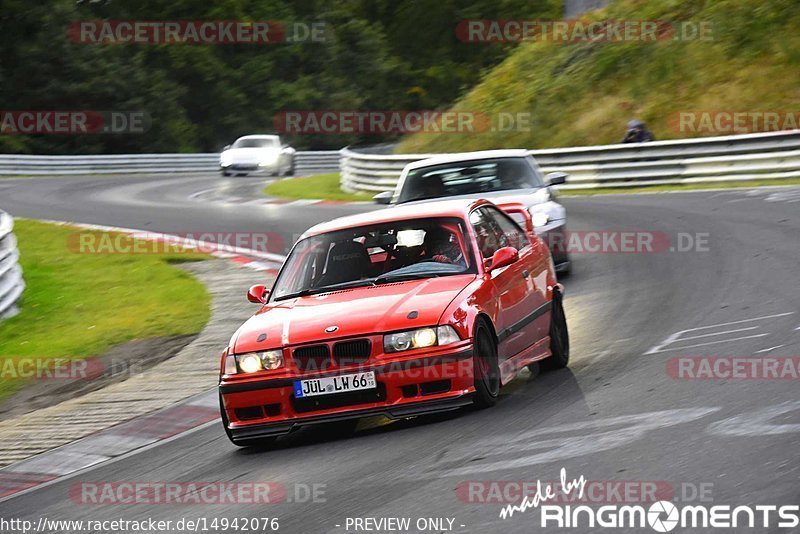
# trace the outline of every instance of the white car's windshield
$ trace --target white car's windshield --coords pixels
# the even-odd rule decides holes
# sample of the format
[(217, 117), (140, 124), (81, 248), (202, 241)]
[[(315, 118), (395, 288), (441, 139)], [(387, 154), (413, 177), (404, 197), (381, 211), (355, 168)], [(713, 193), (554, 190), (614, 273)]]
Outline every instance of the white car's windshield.
[(237, 140), (232, 146), (232, 148), (275, 148), (279, 146), (279, 142), (277, 138), (243, 138)]
[(544, 187), (544, 182), (538, 169), (530, 159), (525, 157), (508, 157), (466, 161), (428, 166), (410, 171), (405, 180), (397, 203), (452, 196), (476, 194), (495, 191)]
[(412, 279), (477, 272), (463, 221), (456, 218), (432, 218), (400, 221), (354, 228), (312, 236), (301, 241), (295, 246), (274, 286), (272, 301), (361, 285), (368, 285)]

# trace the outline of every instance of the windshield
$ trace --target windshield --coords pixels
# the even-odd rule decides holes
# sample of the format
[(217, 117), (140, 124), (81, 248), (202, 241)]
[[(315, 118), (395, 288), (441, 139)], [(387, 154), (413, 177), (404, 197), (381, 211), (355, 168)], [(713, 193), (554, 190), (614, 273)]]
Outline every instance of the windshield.
[(266, 138), (241, 138), (234, 142), (232, 146), (234, 148), (275, 148), (279, 146), (279, 142), (277, 138), (273, 137)]
[(403, 184), (398, 203), (451, 196), (475, 194), (505, 190), (536, 188), (545, 186), (542, 177), (534, 161), (528, 157), (510, 157), (456, 162), (420, 168), (409, 172)]
[(354, 228), (312, 236), (301, 241), (295, 246), (277, 280), (271, 297), (272, 301), (351, 287), (407, 280), (477, 272), (463, 221), (456, 218), (432, 218), (408, 220)]

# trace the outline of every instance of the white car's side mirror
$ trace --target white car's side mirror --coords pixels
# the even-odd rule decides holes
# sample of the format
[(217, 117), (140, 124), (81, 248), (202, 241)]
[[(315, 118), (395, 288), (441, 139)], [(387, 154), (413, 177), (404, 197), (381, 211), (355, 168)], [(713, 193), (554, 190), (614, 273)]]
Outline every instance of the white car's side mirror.
[(391, 200), (393, 195), (393, 191), (385, 191), (375, 195), (373, 198), (373, 201), (378, 204), (383, 204), (387, 205), (391, 203)]

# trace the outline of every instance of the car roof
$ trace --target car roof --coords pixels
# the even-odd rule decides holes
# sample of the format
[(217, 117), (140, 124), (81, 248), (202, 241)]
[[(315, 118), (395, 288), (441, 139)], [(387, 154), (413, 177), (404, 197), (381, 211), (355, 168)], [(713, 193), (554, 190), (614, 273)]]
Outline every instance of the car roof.
[(501, 150), (490, 150), (448, 154), (444, 154), (413, 162), (406, 165), (405, 170), (411, 170), (434, 165), (458, 162), (485, 159), (519, 157), (525, 157), (529, 156), (529, 151), (525, 149), (503, 149)]
[(242, 139), (254, 139), (277, 138), (280, 136), (273, 134), (256, 134), (252, 135), (249, 135), (243, 136), (237, 139), (237, 140)]
[(459, 199), (457, 200), (447, 200), (425, 204), (405, 205), (395, 206), (365, 213), (342, 217), (313, 226), (302, 235), (300, 239), (329, 232), (370, 225), (425, 218), (444, 217), (455, 217), (466, 219), (471, 210), (481, 205), (486, 205), (492, 203), (484, 199)]

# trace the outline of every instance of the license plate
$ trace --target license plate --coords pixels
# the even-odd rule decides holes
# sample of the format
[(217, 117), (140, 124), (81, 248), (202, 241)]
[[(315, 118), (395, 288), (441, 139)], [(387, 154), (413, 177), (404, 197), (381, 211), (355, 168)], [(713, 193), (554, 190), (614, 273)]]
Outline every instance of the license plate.
[(373, 370), (368, 372), (358, 373), (314, 379), (299, 380), (294, 382), (294, 389), (295, 397), (299, 398), (369, 389), (373, 389), (376, 387), (375, 376)]

